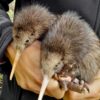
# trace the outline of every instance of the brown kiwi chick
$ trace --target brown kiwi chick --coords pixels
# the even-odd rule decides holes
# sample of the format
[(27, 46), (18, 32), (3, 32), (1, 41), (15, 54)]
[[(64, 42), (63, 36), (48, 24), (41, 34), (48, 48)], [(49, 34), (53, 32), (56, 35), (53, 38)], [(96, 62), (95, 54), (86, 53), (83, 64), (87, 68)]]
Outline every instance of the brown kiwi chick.
[(21, 54), (24, 49), (30, 45), (36, 40), (40, 38), (41, 38), (42, 35), (47, 32), (49, 28), (53, 23), (56, 18), (55, 15), (50, 12), (49, 11), (47, 8), (40, 5), (30, 5), (32, 6), (24, 7), (23, 9), (16, 13), (14, 21), (13, 31), (13, 35), (14, 45), (17, 51), (15, 59), (13, 66), (13, 68), (10, 76), (10, 80), (12, 79), (15, 69), (16, 65)]
[(82, 91), (85, 88), (89, 89), (85, 85), (85, 83), (87, 83), (91, 82), (98, 71), (98, 70), (100, 67), (100, 46), (98, 37), (96, 35), (89, 25), (74, 12), (70, 12), (70, 11), (61, 15), (60, 19), (54, 25), (49, 31), (45, 38), (42, 42), (41, 59), (41, 64), (44, 75), (44, 79), (40, 93), (39, 99), (37, 100), (41, 100), (47, 85), (51, 77), (52, 78), (55, 74), (59, 74), (57, 75), (60, 76), (67, 78), (67, 76), (69, 76), (71, 77), (71, 81), (65, 84), (67, 86), (62, 86), (64, 87), (68, 86), (69, 89), (72, 89), (71, 86), (75, 85), (81, 86), (82, 84)]

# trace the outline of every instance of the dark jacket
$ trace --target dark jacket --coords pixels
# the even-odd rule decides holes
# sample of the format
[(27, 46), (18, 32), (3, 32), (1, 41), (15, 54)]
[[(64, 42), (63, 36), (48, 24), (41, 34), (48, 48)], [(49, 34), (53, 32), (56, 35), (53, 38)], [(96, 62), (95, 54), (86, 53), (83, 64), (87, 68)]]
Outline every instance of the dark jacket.
[[(9, 8), (8, 5), (12, 0), (0, 0), (0, 59), (3, 59), (7, 62), (3, 62), (3, 60), (0, 60), (0, 69), (3, 74), (4, 72), (4, 83), (2, 92), (0, 100), (36, 100), (36, 99), (38, 95), (37, 95), (33, 93), (22, 89), (18, 86), (17, 85), (16, 81), (14, 78), (10, 83), (9, 79), (9, 75), (11, 67), (11, 65), (9, 61), (5, 56), (4, 53), (8, 44), (11, 42), (12, 38), (12, 24), (7, 14), (6, 15), (6, 10), (7, 12)], [(16, 9), (15, 11), (19, 10), (24, 6), (25, 6), (37, 3), (41, 4), (48, 7), (50, 11), (56, 13), (56, 14), (60, 14), (66, 11), (70, 10), (77, 11), (82, 18), (86, 20), (97, 34), (99, 38), (100, 36), (100, 0), (16, 0)], [(54, 98), (51, 98), (46, 96), (45, 95), (44, 100), (54, 100)]]

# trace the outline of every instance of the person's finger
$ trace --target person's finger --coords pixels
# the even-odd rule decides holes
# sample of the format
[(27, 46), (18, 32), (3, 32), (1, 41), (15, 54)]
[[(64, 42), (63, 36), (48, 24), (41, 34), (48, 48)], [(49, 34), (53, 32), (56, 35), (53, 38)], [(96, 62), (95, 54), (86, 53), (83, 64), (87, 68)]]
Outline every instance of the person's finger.
[(58, 81), (57, 81), (53, 79), (51, 79), (48, 85), (46, 92), (48, 94), (50, 94), (54, 97), (58, 99), (60, 99), (64, 97), (65, 91), (66, 90), (61, 89), (59, 85)]

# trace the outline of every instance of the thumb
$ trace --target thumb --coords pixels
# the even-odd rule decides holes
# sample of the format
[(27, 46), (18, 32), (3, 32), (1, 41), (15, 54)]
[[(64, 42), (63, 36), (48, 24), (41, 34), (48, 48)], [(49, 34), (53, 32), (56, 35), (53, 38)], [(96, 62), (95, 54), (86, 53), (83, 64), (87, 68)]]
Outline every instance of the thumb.
[(51, 96), (57, 98), (55, 99), (60, 99), (64, 97), (65, 91), (66, 90), (61, 89), (59, 86), (59, 85), (58, 81), (57, 81), (53, 79), (51, 79), (47, 87), (46, 94), (49, 94), (49, 96), (53, 95)]

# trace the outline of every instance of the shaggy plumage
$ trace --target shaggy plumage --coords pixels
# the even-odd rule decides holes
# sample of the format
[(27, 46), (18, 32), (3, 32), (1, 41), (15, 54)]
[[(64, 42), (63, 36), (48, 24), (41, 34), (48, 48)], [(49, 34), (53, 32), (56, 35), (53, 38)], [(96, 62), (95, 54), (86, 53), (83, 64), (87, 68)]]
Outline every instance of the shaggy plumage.
[(17, 50), (17, 51), (14, 64), (13, 63), (13, 68), (10, 76), (10, 80), (12, 79), (16, 65), (23, 50), (30, 45), (36, 40), (41, 38), (48, 30), (52, 25), (56, 19), (55, 15), (50, 12), (49, 11), (47, 8), (40, 5), (33, 5), (26, 7), (21, 10), (18, 12), (17, 12), (14, 20), (13, 31), (13, 35), (14, 45)]
[[(78, 78), (80, 81), (83, 80), (88, 83), (92, 81), (94, 77), (97, 73), (99, 68), (100, 68), (100, 46), (98, 37), (96, 35), (89, 25), (82, 19), (80, 17), (77, 13), (69, 11), (61, 15), (61, 16), (54, 26), (50, 29), (48, 33), (42, 43), (41, 62), (42, 69), (44, 74), (44, 79), (50, 80), (51, 77), (55, 75), (55, 73), (59, 73), (62, 74), (63, 77), (71, 76), (73, 78)], [(62, 73), (62, 69), (64, 69), (63, 71)], [(46, 84), (47, 86), (47, 83)], [(66, 84), (67, 86), (67, 83)]]
[(18, 48), (23, 49), (25, 48), (33, 42), (38, 39), (42, 36), (42, 34), (46, 33), (50, 27), (53, 23), (56, 18), (47, 8), (40, 5), (33, 5), (26, 7), (21, 10), (17, 13), (16, 14), (14, 21), (13, 32), (14, 45), (20, 47)]

